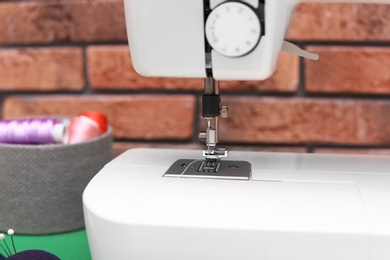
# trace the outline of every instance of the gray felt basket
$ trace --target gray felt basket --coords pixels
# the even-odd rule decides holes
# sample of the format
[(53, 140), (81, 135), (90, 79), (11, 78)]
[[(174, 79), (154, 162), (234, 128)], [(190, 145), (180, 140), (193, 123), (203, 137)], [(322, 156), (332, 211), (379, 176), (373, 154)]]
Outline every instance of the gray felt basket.
[(105, 134), (96, 139), (82, 143), (66, 145), (59, 144), (47, 145), (24, 145), (0, 144), (0, 230), (4, 231), (13, 228), (18, 234), (44, 234), (64, 232), (79, 229), (84, 227), (82, 207), (82, 193), (89, 181), (112, 157), (112, 132), (110, 128)]

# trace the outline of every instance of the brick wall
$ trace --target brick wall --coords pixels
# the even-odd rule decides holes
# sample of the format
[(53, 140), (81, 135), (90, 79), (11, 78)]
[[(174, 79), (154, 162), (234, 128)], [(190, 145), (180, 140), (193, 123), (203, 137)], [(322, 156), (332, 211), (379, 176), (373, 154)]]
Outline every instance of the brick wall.
[[(39, 115), (76, 115), (86, 110), (97, 109), (107, 114), (114, 130), (116, 153), (131, 147), (148, 146), (202, 147), (196, 136), (203, 123), (200, 118), (199, 103), (203, 87), (200, 79), (145, 78), (136, 74), (132, 67), (127, 44), (122, 1), (116, 0), (46, 0), (24, 1), (0, 1), (0, 110), (3, 118), (8, 118)], [(221, 141), (234, 149), (310, 152), (390, 154), (390, 5), (356, 4), (320, 4), (313, 3), (299, 5), (293, 17), (286, 37), (304, 48), (320, 54), (320, 61), (305, 60), (282, 53), (275, 75), (263, 82), (221, 82), (222, 102), (230, 107), (229, 118), (221, 120)]]

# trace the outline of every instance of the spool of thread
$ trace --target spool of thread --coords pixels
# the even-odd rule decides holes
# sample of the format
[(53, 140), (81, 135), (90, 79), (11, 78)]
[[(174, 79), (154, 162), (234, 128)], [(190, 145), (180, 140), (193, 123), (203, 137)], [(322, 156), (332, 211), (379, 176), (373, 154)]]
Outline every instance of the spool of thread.
[(82, 113), (82, 116), (85, 116), (93, 120), (98, 124), (100, 131), (101, 134), (105, 133), (107, 130), (108, 121), (107, 117), (103, 114), (97, 111), (89, 111)]
[(68, 142), (69, 144), (73, 144), (87, 141), (95, 138), (99, 136), (100, 134), (99, 124), (90, 118), (82, 115), (83, 116), (78, 116), (73, 118), (69, 126), (69, 138)]
[(7, 120), (0, 120), (0, 143), (28, 144), (42, 144), (63, 143), (66, 135), (66, 129), (65, 125), (61, 123), (58, 119), (54, 118), (39, 118), (35, 119), (29, 119)]

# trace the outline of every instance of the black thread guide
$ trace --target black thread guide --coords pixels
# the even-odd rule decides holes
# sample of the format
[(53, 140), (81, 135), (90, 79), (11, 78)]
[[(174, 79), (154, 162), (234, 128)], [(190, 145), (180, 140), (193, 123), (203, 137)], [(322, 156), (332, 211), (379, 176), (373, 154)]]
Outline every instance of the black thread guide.
[(249, 162), (243, 161), (235, 161), (212, 159), (203, 160), (189, 159), (180, 159), (170, 166), (170, 167), (167, 171), (163, 176), (166, 177), (199, 178), (222, 179), (245, 180), (250, 180), (251, 176), (251, 166)]

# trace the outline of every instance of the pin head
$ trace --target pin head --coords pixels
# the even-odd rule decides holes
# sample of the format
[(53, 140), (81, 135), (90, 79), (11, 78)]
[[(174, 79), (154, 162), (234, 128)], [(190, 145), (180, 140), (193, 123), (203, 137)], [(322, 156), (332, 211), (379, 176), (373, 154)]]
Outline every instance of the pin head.
[(14, 230), (13, 229), (9, 229), (7, 232), (9, 236), (10, 234), (10, 236), (14, 235)]
[(5, 235), (2, 233), (0, 233), (0, 240), (4, 240), (5, 239)]

